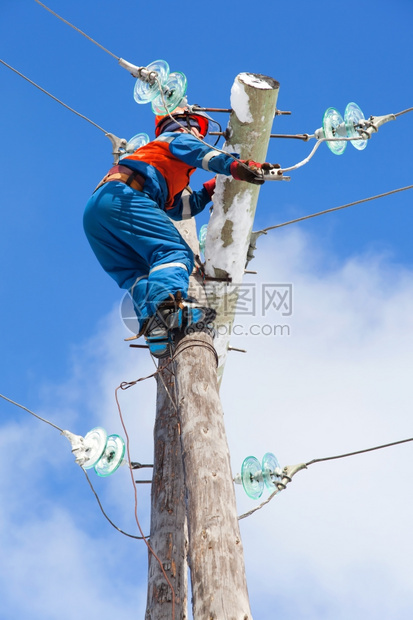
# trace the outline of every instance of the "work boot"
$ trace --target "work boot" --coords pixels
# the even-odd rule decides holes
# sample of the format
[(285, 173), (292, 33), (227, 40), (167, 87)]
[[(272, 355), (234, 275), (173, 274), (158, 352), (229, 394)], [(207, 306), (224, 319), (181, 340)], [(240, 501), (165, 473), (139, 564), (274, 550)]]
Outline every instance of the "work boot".
[(184, 328), (187, 335), (200, 331), (208, 331), (213, 335), (213, 322), (216, 317), (216, 311), (212, 308), (201, 306), (196, 302), (194, 303), (188, 303), (183, 311), (184, 317)]
[[(176, 310), (168, 309), (168, 302), (159, 306), (158, 311), (162, 313), (166, 324), (169, 330), (186, 330), (191, 324), (193, 327), (192, 331), (202, 331), (205, 327), (209, 327), (216, 317), (216, 312), (211, 308), (203, 306), (194, 298), (186, 298), (178, 302)], [(175, 296), (175, 301), (177, 301)]]
[(145, 339), (151, 353), (156, 358), (161, 359), (170, 356), (172, 352), (171, 343), (172, 345), (172, 340), (170, 332), (161, 311), (157, 311), (157, 313), (148, 320), (147, 327), (145, 333)]
[(149, 330), (151, 330), (167, 324), (166, 321), (167, 316), (172, 312), (177, 311), (182, 300), (182, 293), (179, 291), (174, 297), (171, 293), (169, 298), (161, 302), (158, 306), (155, 315), (145, 319), (142, 323), (139, 320), (139, 330), (137, 334), (128, 338), (125, 338), (125, 341), (129, 341), (138, 339), (142, 336), (146, 336)]

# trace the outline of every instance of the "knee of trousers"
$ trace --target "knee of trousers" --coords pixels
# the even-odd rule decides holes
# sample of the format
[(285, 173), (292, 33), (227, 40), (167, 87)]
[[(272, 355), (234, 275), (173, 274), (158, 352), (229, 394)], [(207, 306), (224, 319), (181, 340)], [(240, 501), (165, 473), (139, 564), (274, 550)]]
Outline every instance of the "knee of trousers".
[(147, 295), (151, 310), (155, 311), (157, 305), (161, 302), (168, 298), (170, 294), (175, 295), (179, 290), (186, 298), (189, 282), (189, 274), (185, 264), (167, 264), (155, 268), (150, 273), (148, 282)]

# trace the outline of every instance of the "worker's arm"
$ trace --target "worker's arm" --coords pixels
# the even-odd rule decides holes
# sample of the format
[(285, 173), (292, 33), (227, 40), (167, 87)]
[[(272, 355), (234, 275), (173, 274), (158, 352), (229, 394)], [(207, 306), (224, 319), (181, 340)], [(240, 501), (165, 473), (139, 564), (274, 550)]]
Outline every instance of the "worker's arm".
[[(200, 168), (220, 174), (231, 176), (236, 179), (259, 185), (264, 184), (264, 179), (261, 166), (272, 166), (269, 164), (262, 164), (249, 160), (244, 161), (238, 160), (239, 155), (234, 153), (230, 155), (219, 151), (201, 142), (194, 135), (182, 133), (178, 134), (171, 132), (167, 138), (166, 139), (169, 143), (170, 152), (176, 157), (193, 167)], [(168, 136), (166, 132), (163, 136)]]
[[(169, 142), (169, 148), (172, 155), (183, 161), (192, 167), (201, 169), (228, 176), (232, 174), (230, 168), (235, 159), (230, 155), (225, 153), (221, 153), (212, 147), (201, 142), (191, 134), (168, 132), (162, 135), (162, 139)], [(238, 158), (238, 154), (232, 154)]]
[(201, 190), (196, 191), (185, 189), (181, 194), (177, 195), (171, 208), (166, 211), (167, 215), (172, 219), (178, 221), (188, 219), (195, 216), (202, 211), (211, 200), (215, 187), (215, 177), (206, 182)]

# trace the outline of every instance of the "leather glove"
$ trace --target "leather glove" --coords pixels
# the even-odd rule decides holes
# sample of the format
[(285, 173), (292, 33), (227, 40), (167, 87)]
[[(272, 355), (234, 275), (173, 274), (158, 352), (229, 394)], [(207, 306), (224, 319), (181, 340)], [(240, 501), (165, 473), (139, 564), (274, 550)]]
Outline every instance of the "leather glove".
[(216, 177), (214, 177), (203, 184), (203, 186), (207, 192), (210, 198), (211, 200), (215, 189), (216, 181)]
[(264, 183), (264, 180), (261, 172), (261, 168), (262, 164), (255, 162), (251, 160), (238, 160), (240, 161), (235, 161), (231, 164), (230, 169), (231, 174), (234, 179), (240, 180), (254, 184), (260, 185)]

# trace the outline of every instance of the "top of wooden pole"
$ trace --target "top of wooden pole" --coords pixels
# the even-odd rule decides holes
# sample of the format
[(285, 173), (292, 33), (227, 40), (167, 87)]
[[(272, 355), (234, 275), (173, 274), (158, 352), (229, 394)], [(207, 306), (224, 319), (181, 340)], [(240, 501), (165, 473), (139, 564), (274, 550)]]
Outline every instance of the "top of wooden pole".
[[(220, 278), (231, 278), (232, 284), (208, 282), (208, 297), (210, 304), (217, 312), (217, 335), (215, 343), (220, 360), (217, 379), (221, 380), (230, 338), (231, 326), (233, 322), (237, 298), (237, 289), (242, 283), (250, 239), (260, 187), (219, 175), (214, 196), (214, 208), (208, 228), (205, 251), (206, 271), (208, 276)], [(231, 111), (227, 133), (228, 137), (223, 150), (239, 154), (241, 159), (251, 159), (258, 162), (265, 162), (273, 121), (275, 116), (279, 85), (275, 79), (259, 74), (241, 73), (235, 79), (231, 92)]]

